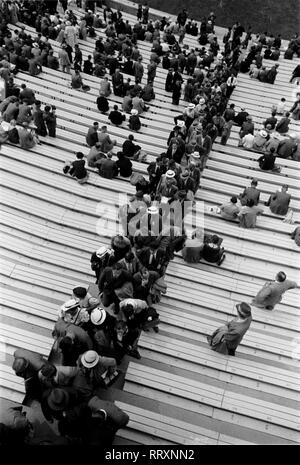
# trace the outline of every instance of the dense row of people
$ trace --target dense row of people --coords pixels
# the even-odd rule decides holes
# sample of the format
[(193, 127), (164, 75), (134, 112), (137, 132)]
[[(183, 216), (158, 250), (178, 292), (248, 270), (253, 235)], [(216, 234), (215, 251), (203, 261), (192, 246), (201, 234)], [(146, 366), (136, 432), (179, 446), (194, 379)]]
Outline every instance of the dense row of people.
[[(172, 103), (177, 106), (182, 95), (183, 73), (189, 75), (184, 89), (185, 110), (174, 118), (174, 126), (168, 137), (165, 151), (147, 166), (148, 179), (133, 170), (132, 160), (140, 160), (142, 150), (131, 133), (117, 154), (117, 162), (112, 155), (118, 142), (110, 137), (106, 126), (96, 122), (87, 130), (86, 143), (90, 150), (86, 157), (88, 167), (97, 169), (100, 176), (109, 179), (119, 175), (126, 178), (136, 187), (136, 192), (119, 210), (119, 222), (124, 231), (112, 237), (109, 245), (99, 247), (91, 256), (90, 263), (96, 282), (88, 287), (78, 286), (72, 290), (71, 298), (61, 306), (53, 331), (54, 349), (48, 360), (26, 349), (18, 349), (14, 354), (13, 370), (24, 379), (27, 399), (40, 402), (43, 415), (48, 422), (57, 421), (58, 431), (66, 444), (84, 444), (111, 445), (117, 430), (128, 423), (130, 417), (112, 402), (104, 400), (103, 392), (122, 375), (122, 361), (126, 355), (139, 359), (138, 341), (142, 331), (159, 331), (159, 315), (155, 307), (167, 291), (165, 277), (169, 264), (180, 250), (185, 263), (196, 263), (202, 260), (220, 266), (226, 257), (222, 238), (200, 228), (192, 230), (187, 217), (195, 205), (195, 198), (211, 149), (219, 136), (222, 145), (227, 144), (233, 124), (241, 126), (240, 145), (263, 153), (258, 165), (265, 170), (277, 170), (269, 155), (292, 159), (299, 148), (291, 134), (274, 145), (276, 133), (284, 136), (288, 131), (288, 122), (277, 121), (276, 114), (284, 114), (276, 109), (264, 124), (264, 129), (254, 136), (254, 124), (246, 111), (236, 114), (234, 104), (228, 105), (228, 101), (237, 84), (237, 73), (250, 70), (254, 59), (258, 69), (263, 42), (261, 35), (257, 44), (249, 45), (251, 34), (242, 42), (243, 28), (237, 22), (223, 40), (225, 48), (222, 54), (214, 30), (215, 15), (201, 21), (200, 32), (194, 20), (188, 21), (186, 10), (181, 11), (174, 22), (164, 19), (153, 23), (149, 18), (149, 5), (140, 6), (137, 12), (138, 23), (133, 27), (123, 20), (121, 11), (106, 7), (102, 19), (95, 9), (95, 2), (85, 2), (86, 15), (79, 21), (66, 2), (60, 2), (65, 14), (61, 16), (44, 1), (35, 10), (32, 0), (17, 3), (4, 2), (5, 17), (13, 24), (20, 20), (36, 28), (38, 35), (35, 39), (22, 29), (11, 32), (1, 23), (1, 66), (6, 69), (7, 97), (0, 105), (3, 122), (0, 142), (20, 143), (22, 148), (29, 149), (39, 142), (39, 136), (56, 137), (56, 109), (36, 99), (33, 91), (24, 84), (20, 87), (14, 85), (13, 75), (22, 70), (36, 76), (45, 65), (69, 73), (73, 66), (72, 87), (86, 90), (79, 72), (103, 77), (96, 105), (101, 113), (108, 114), (110, 93), (123, 98), (122, 113), (116, 104), (107, 117), (112, 125), (121, 126), (128, 117), (130, 131), (139, 131), (141, 127), (140, 115), (148, 110), (146, 103), (155, 98), (154, 87), (157, 66), (161, 63), (168, 71), (164, 89), (172, 95)], [(225, 220), (239, 222), (243, 228), (255, 228), (257, 215), (264, 212), (258, 205), (260, 194), (254, 178), (250, 187), (220, 206), (217, 212)], [(251, 307), (244, 301), (236, 306), (238, 316), (207, 338), (213, 350), (233, 356), (252, 320)], [(252, 304), (270, 310), (279, 302), (284, 292), (297, 286), (282, 272), (255, 297)], [(87, 182), (89, 175), (82, 152), (77, 152), (75, 161), (65, 163), (64, 173), (72, 176), (81, 184)], [(287, 213), (291, 196), (287, 192), (287, 185), (281, 191), (271, 195), (267, 203), (272, 213), (283, 215)], [(94, 37), (96, 28), (104, 28), (107, 39), (97, 38), (93, 55), (84, 62), (77, 38)], [(144, 73), (143, 58), (137, 44), (138, 39), (152, 42), (152, 52), (147, 69), (147, 83), (142, 89), (141, 82)], [(201, 49), (186, 49), (182, 44), (186, 33), (198, 36)], [(280, 36), (266, 46), (265, 58), (271, 58), (280, 47)], [(55, 57), (48, 37), (61, 43), (59, 57)], [(1, 440), (8, 443), (12, 440), (8, 429), (2, 426)], [(298, 119), (299, 93), (291, 110), (294, 120)], [(276, 67), (267, 73), (265, 82), (275, 83)], [(241, 51), (249, 46), (249, 52), (245, 60), (240, 60)], [(299, 53), (296, 36), (290, 47), (295, 53)], [(132, 76), (135, 82), (125, 81), (121, 71)], [(292, 236), (299, 241), (300, 233), (296, 228)], [(29, 438), (30, 426), (27, 422), (25, 437)], [(112, 89), (106, 74), (107, 68), (111, 77)]]

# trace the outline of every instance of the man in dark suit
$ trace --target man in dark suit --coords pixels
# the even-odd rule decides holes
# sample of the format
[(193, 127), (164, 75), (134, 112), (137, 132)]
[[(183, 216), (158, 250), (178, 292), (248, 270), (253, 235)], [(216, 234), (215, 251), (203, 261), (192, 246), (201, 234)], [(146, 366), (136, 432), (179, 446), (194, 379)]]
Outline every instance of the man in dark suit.
[(291, 198), (291, 194), (287, 194), (288, 187), (287, 185), (283, 185), (281, 191), (276, 191), (276, 193), (271, 195), (266, 205), (269, 206), (272, 213), (280, 215), (286, 215), (288, 211), (289, 205)]
[(240, 201), (243, 206), (247, 205), (247, 204), (250, 199), (253, 200), (255, 206), (259, 203), (260, 192), (257, 188), (258, 181), (254, 178), (251, 182), (251, 186), (245, 189), (243, 193), (239, 195)]
[(149, 247), (142, 249), (138, 255), (140, 262), (150, 271), (157, 271), (161, 275), (163, 275), (165, 270), (165, 253), (163, 249), (159, 248), (154, 244)]

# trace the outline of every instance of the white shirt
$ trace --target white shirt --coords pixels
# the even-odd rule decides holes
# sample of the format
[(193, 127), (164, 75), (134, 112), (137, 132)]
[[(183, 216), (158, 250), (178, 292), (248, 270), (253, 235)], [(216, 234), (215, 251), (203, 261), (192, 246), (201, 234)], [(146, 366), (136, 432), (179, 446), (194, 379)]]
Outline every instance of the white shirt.
[(253, 148), (254, 139), (254, 135), (250, 134), (246, 134), (242, 139), (242, 143), (243, 147), (250, 149)]

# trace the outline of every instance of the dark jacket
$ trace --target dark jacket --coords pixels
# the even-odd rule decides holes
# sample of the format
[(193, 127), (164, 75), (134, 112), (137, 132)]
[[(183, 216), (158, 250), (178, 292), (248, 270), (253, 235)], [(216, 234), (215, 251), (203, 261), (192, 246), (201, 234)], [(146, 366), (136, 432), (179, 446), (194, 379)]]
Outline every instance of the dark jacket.
[(73, 161), (71, 165), (71, 170), (70, 168), (69, 174), (78, 179), (82, 179), (86, 177), (87, 176), (87, 172), (84, 166), (85, 166), (85, 160), (81, 159), (79, 159), (74, 161)]
[(100, 176), (105, 177), (103, 178), (111, 179), (118, 174), (118, 170), (117, 167), (116, 162), (109, 158), (102, 158), (102, 159), (96, 162), (96, 166), (98, 167)]
[(116, 165), (119, 170), (119, 172), (120, 176), (124, 177), (128, 177), (131, 176), (132, 172), (132, 162), (127, 157), (123, 156), (124, 157), (121, 157), (117, 160)]

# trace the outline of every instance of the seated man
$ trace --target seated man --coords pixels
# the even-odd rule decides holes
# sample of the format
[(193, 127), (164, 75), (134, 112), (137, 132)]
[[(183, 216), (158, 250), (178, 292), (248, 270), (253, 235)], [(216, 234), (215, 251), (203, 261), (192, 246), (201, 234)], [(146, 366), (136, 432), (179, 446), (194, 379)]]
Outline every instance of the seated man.
[(291, 194), (287, 193), (288, 189), (288, 185), (283, 185), (281, 191), (276, 191), (276, 193), (271, 195), (269, 199), (265, 204), (265, 205), (269, 206), (270, 209), (272, 213), (279, 215), (286, 215), (288, 211), (291, 198)]
[(97, 161), (95, 164), (99, 171), (100, 176), (108, 179), (112, 179), (113, 177), (118, 175), (118, 169), (115, 161), (112, 160), (112, 153), (107, 153), (107, 158), (103, 158)]
[(240, 211), (239, 207), (235, 204), (237, 204), (237, 197), (233, 196), (230, 200), (229, 202), (225, 203), (220, 206), (221, 216), (224, 219), (229, 221), (233, 221), (237, 220), (239, 211)]
[(263, 213), (263, 209), (255, 205), (254, 200), (250, 199), (247, 204), (247, 205), (243, 206), (238, 215), (238, 216), (240, 220), (240, 226), (244, 228), (255, 228), (256, 226), (256, 221), (257, 215), (261, 214)]
[(275, 153), (275, 148), (271, 147), (269, 152), (267, 152), (258, 159), (258, 161), (260, 169), (268, 171), (280, 171), (280, 167), (278, 167), (275, 163), (276, 158)]
[(240, 202), (242, 206), (247, 205), (248, 200), (252, 200), (254, 201), (254, 205), (257, 205), (259, 201), (260, 193), (260, 192), (257, 188), (258, 181), (254, 178), (251, 182), (251, 186), (247, 188), (244, 189), (243, 193), (239, 195)]
[(87, 156), (87, 160), (89, 168), (90, 167), (95, 168), (97, 167), (96, 163), (97, 161), (103, 159), (101, 158), (106, 158), (106, 156), (101, 150), (101, 146), (100, 142), (96, 142), (96, 144), (92, 147), (91, 147), (90, 151)]
[(219, 267), (224, 260), (225, 258), (224, 248), (220, 246), (223, 240), (216, 235), (211, 235), (213, 236), (205, 236), (204, 241), (204, 243), (202, 251), (202, 258), (206, 261), (212, 263), (216, 263)]
[(116, 105), (114, 105), (113, 109), (110, 113), (108, 117), (108, 118), (111, 122), (113, 124), (119, 127), (126, 118), (126, 116), (118, 110), (118, 106)]

